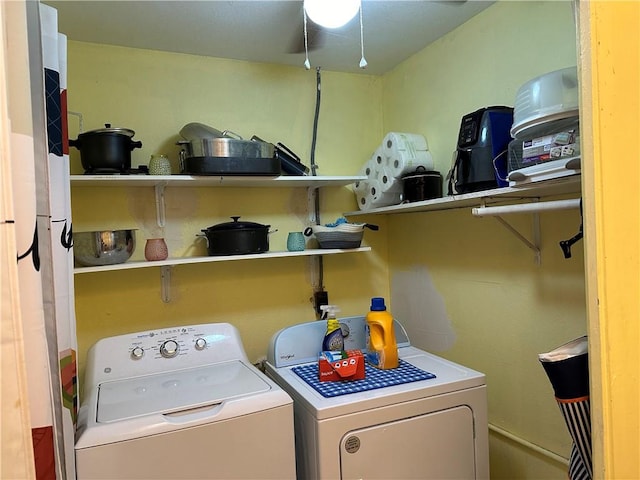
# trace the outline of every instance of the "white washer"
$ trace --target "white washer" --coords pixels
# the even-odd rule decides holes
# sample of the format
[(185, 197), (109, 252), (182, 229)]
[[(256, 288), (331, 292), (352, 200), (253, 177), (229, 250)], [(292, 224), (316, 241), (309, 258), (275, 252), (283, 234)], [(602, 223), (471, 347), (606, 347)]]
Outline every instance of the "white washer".
[[(395, 320), (395, 330), (401, 364), (434, 374), (435, 378), (420, 380), (326, 398), (297, 372), (302, 370), (313, 371), (326, 327), (325, 321), (314, 321), (285, 328), (272, 336), (265, 371), (293, 397), (296, 441), (297, 477), (304, 480), (321, 479), (489, 479), (487, 401), (485, 375), (411, 346), (404, 328)], [(364, 316), (339, 319), (348, 335), (345, 339), (345, 349), (365, 349)], [(367, 366), (367, 378), (374, 378), (380, 371), (369, 374), (372, 367)]]
[(237, 329), (226, 322), (159, 329), (108, 338), (99, 341), (88, 351), (85, 382), (85, 397), (79, 412), (75, 450), (78, 479), (278, 479), (295, 478), (295, 465), (292, 400), (282, 389), (248, 361)]

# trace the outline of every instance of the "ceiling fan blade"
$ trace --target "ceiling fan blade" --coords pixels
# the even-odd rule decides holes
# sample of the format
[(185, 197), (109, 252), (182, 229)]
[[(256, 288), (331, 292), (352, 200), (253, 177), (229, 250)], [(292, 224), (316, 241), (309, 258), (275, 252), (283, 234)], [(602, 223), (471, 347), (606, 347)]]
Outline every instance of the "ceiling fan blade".
[[(307, 18), (307, 47), (309, 51), (317, 50), (324, 45), (326, 38), (326, 31), (320, 26)], [(288, 53), (305, 53), (304, 25), (302, 15), (301, 20), (295, 31)]]

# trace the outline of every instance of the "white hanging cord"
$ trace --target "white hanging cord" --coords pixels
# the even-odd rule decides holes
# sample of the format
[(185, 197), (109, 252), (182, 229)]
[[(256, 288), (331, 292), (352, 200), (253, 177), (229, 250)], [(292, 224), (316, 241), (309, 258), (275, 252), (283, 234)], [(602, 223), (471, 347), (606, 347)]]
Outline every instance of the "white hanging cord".
[(361, 59), (359, 65), (360, 68), (363, 69), (367, 67), (367, 62), (364, 56), (364, 50), (363, 29), (363, 23), (362, 8), (362, 4), (361, 2), (359, 10), (360, 18), (360, 25), (361, 55)]
[(307, 24), (307, 16), (306, 11), (303, 6), (304, 32), (304, 39), (305, 53), (305, 57), (304, 66), (306, 70), (310, 70), (310, 64), (308, 56), (308, 45)]

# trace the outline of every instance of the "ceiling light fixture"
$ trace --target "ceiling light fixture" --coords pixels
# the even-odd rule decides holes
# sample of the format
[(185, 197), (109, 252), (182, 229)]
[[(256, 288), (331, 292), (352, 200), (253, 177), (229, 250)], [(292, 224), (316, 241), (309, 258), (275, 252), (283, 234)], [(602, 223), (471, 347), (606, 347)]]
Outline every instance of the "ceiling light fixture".
[(304, 0), (304, 9), (306, 13), (313, 22), (321, 26), (328, 28), (338, 28), (343, 26), (353, 19), (360, 10), (361, 0)]
[(368, 64), (364, 56), (364, 35), (362, 9), (361, 0), (303, 0), (303, 20), (304, 36), (305, 58), (304, 65), (307, 70), (311, 68), (308, 53), (308, 40), (307, 17), (317, 24), (326, 28), (338, 28), (345, 25), (359, 13), (360, 28), (361, 58), (358, 66), (363, 69), (366, 68)]

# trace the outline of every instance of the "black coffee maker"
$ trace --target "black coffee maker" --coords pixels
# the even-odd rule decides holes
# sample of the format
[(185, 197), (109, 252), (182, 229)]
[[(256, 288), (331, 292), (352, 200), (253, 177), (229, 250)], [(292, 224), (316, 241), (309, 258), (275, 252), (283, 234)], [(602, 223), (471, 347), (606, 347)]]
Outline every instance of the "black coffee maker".
[(495, 188), (509, 185), (506, 179), (507, 173), (508, 145), (511, 140), (510, 129), (513, 123), (513, 108), (506, 106), (492, 106), (483, 108), (463, 116), (458, 137), (456, 153), (452, 168), (449, 173), (448, 190), (449, 195), (473, 192)]

